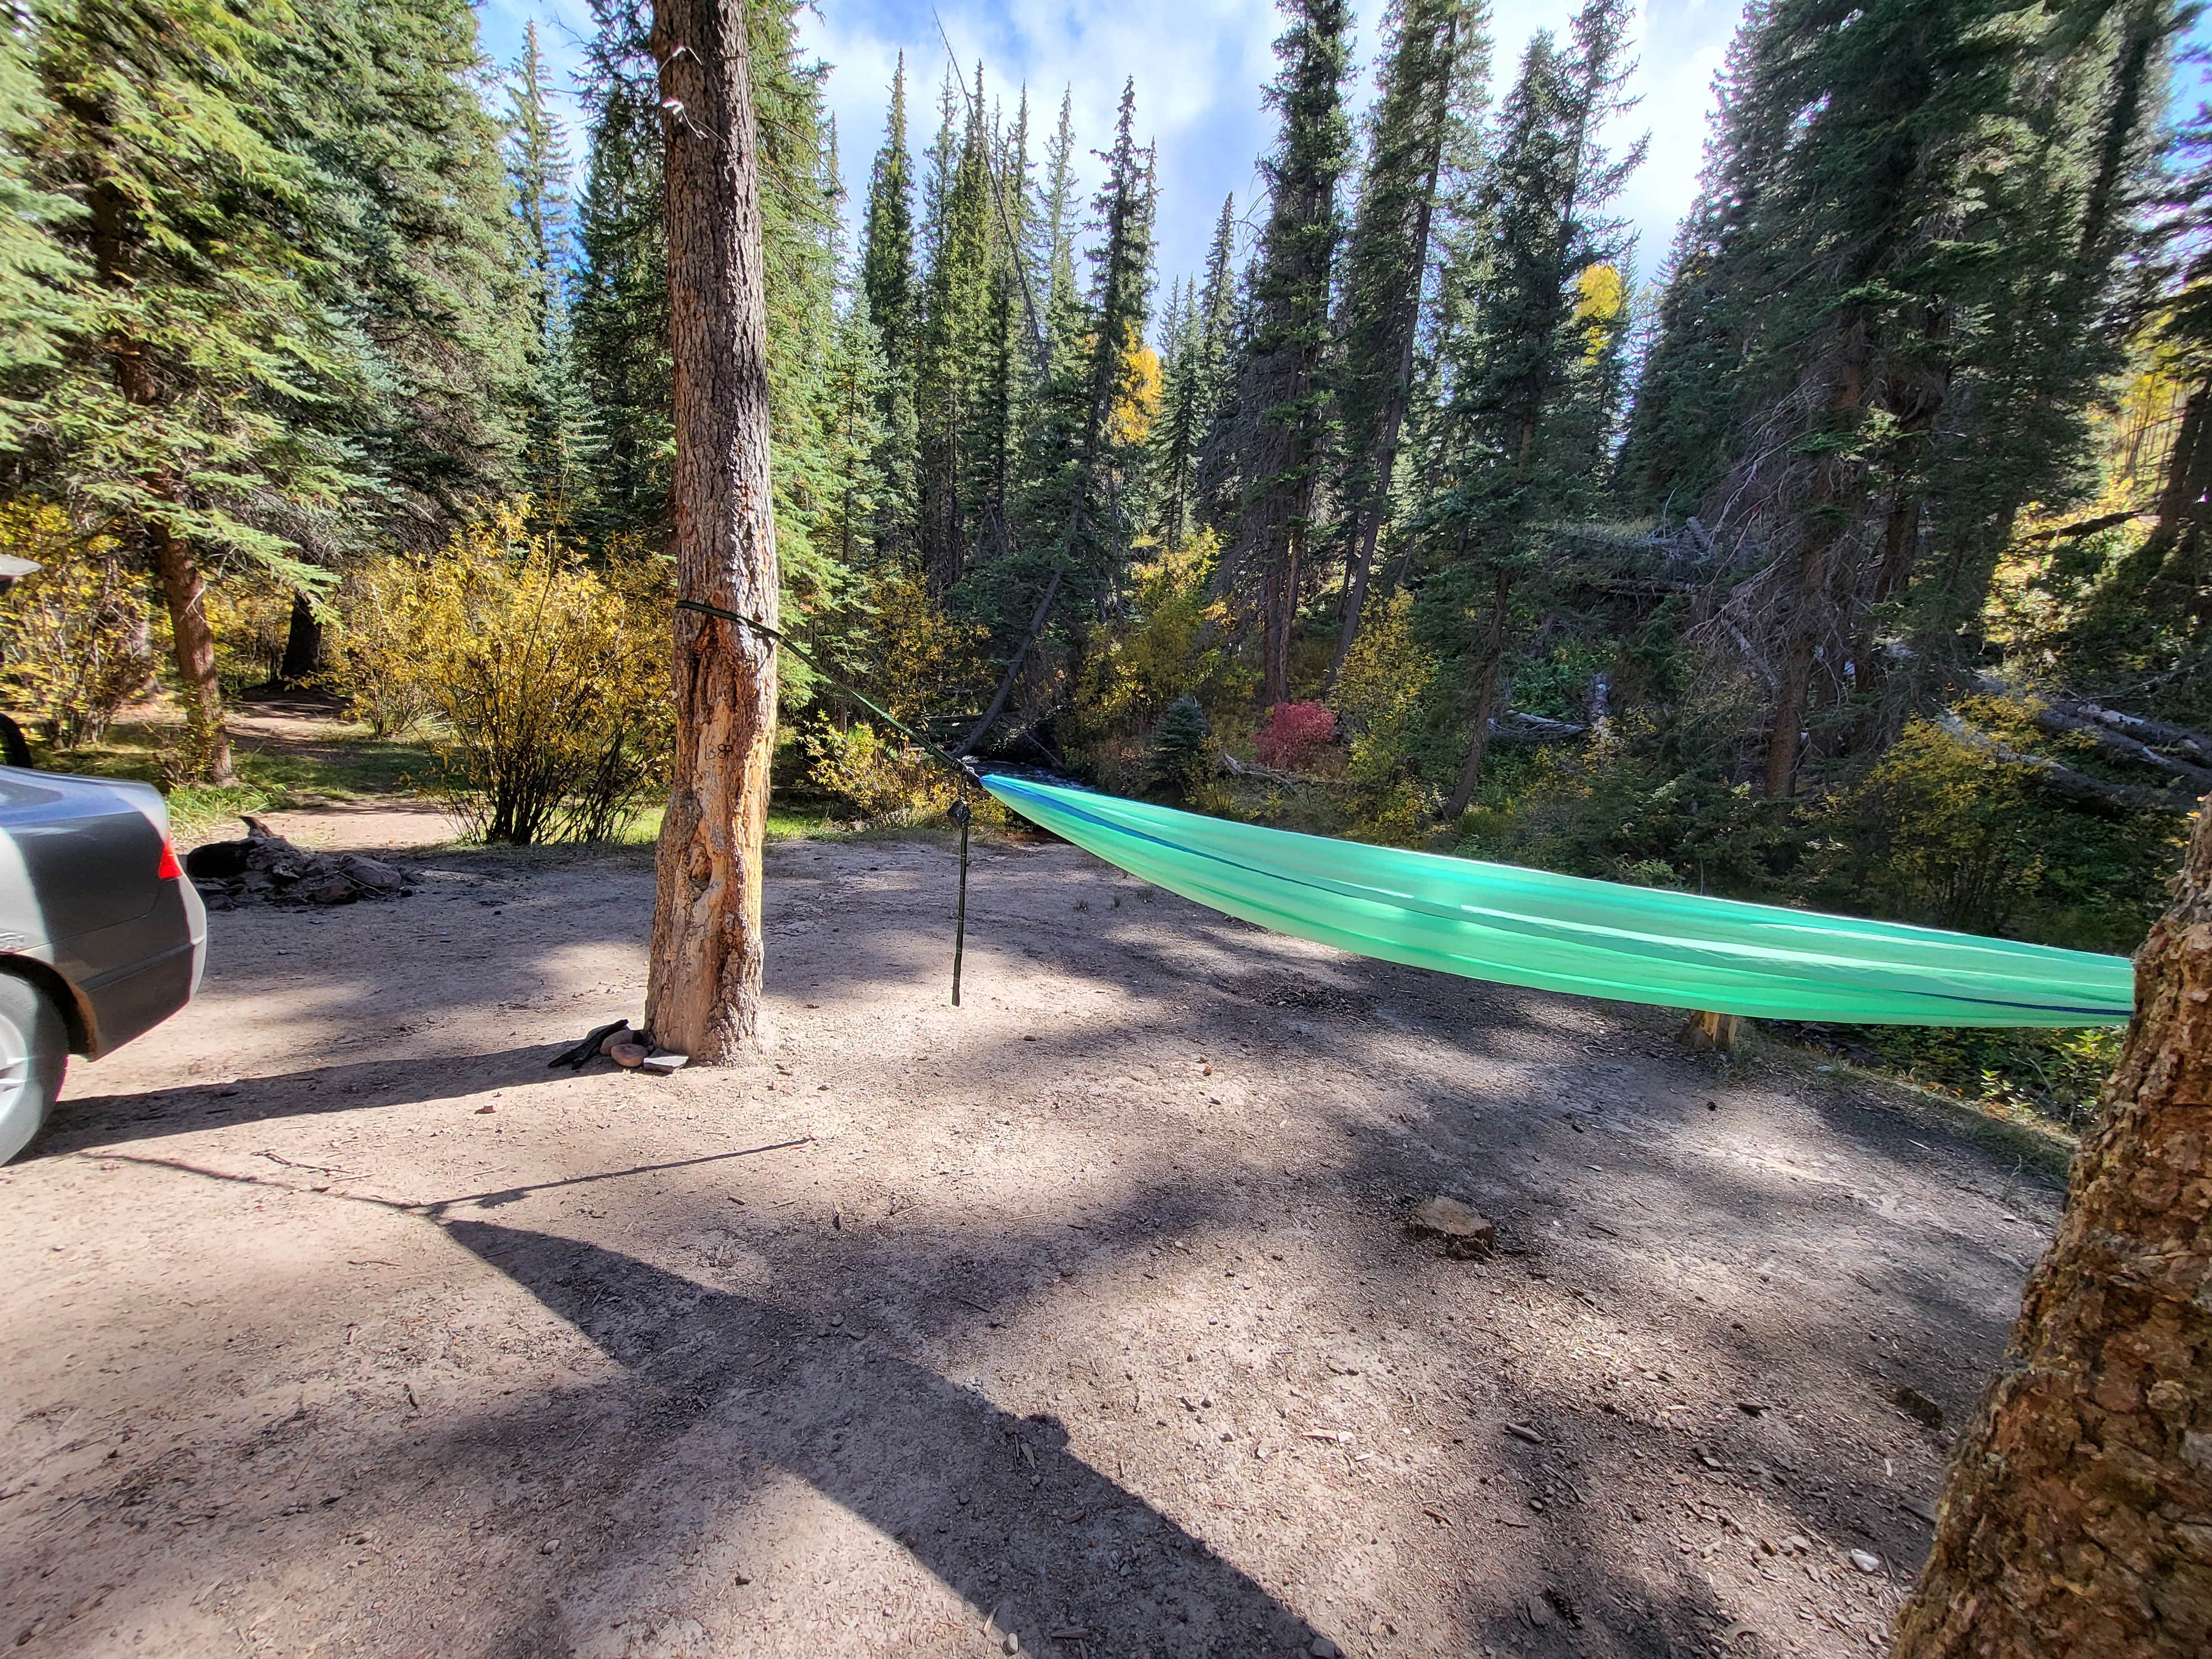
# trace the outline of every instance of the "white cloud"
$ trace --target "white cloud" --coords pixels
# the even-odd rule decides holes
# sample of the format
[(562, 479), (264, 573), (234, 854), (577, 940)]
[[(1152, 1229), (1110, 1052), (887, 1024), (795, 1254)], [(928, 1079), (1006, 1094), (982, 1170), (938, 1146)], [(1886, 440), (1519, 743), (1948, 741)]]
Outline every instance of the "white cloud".
[[(1284, 22), (1271, 0), (1058, 0), (1049, 4), (979, 0), (823, 0), (799, 16), (803, 46), (832, 66), (825, 98), (840, 126), (843, 170), (857, 212), (883, 127), (894, 62), (903, 49), (908, 67), (909, 139), (918, 154), (934, 137), (937, 94), (950, 60), (969, 77), (981, 58), (988, 95), (1011, 106), (1025, 84), (1030, 95), (1034, 153), (1040, 163), (1064, 87), (1070, 92), (1086, 198), (1100, 171), (1091, 152), (1109, 143), (1124, 78), (1135, 78), (1139, 134), (1158, 145), (1160, 189), (1159, 267), (1162, 282), (1200, 269), (1223, 198), (1233, 191), (1249, 224), (1261, 186), (1255, 163), (1274, 135), (1261, 90), (1276, 69), (1272, 46)], [(1647, 0), (1637, 31), (1640, 65), (1632, 88), (1641, 101), (1613, 136), (1621, 143), (1649, 131), (1650, 156), (1625, 191), (1621, 211), (1638, 228), (1642, 270), (1654, 272), (1693, 192), (1711, 99), (1711, 82), (1736, 21), (1737, 0)], [(591, 23), (586, 0), (483, 0), (479, 14), (485, 52), (501, 68), (519, 52), (525, 20), (538, 17), (544, 49), (566, 86)], [(1563, 30), (1572, 9), (1562, 0), (1493, 0), (1495, 80), (1502, 91), (1535, 28)], [(1369, 97), (1383, 0), (1357, 0), (1359, 104)], [(584, 140), (570, 104), (571, 146), (580, 167)]]
[[(925, 147), (935, 130), (935, 96), (948, 61), (938, 18), (965, 74), (982, 58), (988, 91), (1010, 100), (1023, 82), (1030, 88), (1039, 155), (1064, 85), (1071, 91), (1087, 183), (1097, 176), (1089, 152), (1109, 142), (1123, 78), (1136, 78), (1139, 132), (1158, 143), (1161, 191), (1160, 266), (1163, 280), (1199, 269), (1223, 196), (1233, 191), (1248, 220), (1260, 187), (1255, 161), (1273, 138), (1273, 119), (1261, 100), (1283, 18), (1270, 0), (1081, 0), (1014, 9), (999, 0), (949, 0), (935, 12), (913, 0), (825, 0), (803, 23), (808, 45), (834, 66), (828, 102), (839, 118), (846, 179), (857, 200), (883, 132), (887, 90), (897, 52), (908, 54), (912, 143)], [(1644, 270), (1655, 270), (1695, 189), (1713, 78), (1736, 20), (1735, 0), (1649, 0), (1638, 29), (1641, 64), (1632, 87), (1641, 100), (1617, 136), (1623, 143), (1649, 130), (1651, 156), (1627, 188), (1621, 210), (1638, 228)], [(1563, 28), (1570, 9), (1555, 0), (1499, 0), (1493, 21), (1496, 78), (1502, 90), (1535, 28)], [(1358, 0), (1360, 102), (1369, 95), (1383, 0)]]

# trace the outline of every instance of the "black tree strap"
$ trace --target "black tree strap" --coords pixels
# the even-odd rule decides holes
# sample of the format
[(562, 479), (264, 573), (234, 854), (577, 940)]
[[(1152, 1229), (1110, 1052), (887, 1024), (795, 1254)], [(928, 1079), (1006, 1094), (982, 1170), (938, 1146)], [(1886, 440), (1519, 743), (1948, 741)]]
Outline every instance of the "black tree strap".
[(972, 766), (957, 758), (896, 718), (854, 687), (827, 671), (802, 647), (783, 632), (757, 620), (703, 601), (679, 598), (675, 607), (713, 617), (743, 626), (788, 648), (823, 679), (854, 701), (894, 730), (905, 736), (961, 780), (963, 785), (979, 781)]

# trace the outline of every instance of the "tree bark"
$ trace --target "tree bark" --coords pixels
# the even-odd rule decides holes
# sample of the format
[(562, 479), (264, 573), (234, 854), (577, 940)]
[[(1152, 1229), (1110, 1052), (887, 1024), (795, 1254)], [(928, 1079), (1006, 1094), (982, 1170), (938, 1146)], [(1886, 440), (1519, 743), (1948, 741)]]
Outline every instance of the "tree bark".
[(1892, 1659), (2051, 1659), (2125, 1655), (2130, 1659), (2197, 1659), (2212, 1650), (2212, 811), (2200, 811), (2172, 907), (2136, 956), (2136, 1016), (2121, 1060), (2104, 1096), (2102, 1124), (2078, 1154), (2059, 1231), (2029, 1282), (2006, 1361), (1950, 1466), (1931, 1554), (1895, 1629)]
[[(672, 497), (678, 592), (776, 625), (778, 580), (770, 473), (762, 229), (755, 120), (743, 10), (738, 0), (658, 0), (652, 38), (662, 95), (676, 447)], [(678, 727), (669, 803), (660, 836), (646, 1013), (654, 1041), (704, 1064), (726, 1064), (756, 1044), (763, 960), (761, 860), (775, 714), (774, 641), (752, 629), (690, 611), (676, 612), (672, 681)]]
[(1482, 665), (1480, 670), (1468, 752), (1463, 769), (1443, 811), (1444, 823), (1453, 823), (1466, 811), (1479, 781), (1480, 767), (1486, 750), (1498, 673), (1504, 651), (1504, 635), (1511, 577), (1502, 564), (1497, 571), (1492, 609), (1488, 626)]
[(204, 600), (205, 585), (187, 541), (158, 521), (149, 527), (156, 568), (170, 614), (174, 654), (196, 771), (205, 782), (225, 786), (235, 781), (216, 672), (215, 643), (207, 618)]
[(1290, 649), (1295, 628), (1299, 580), (1299, 531), (1294, 525), (1280, 528), (1280, 546), (1267, 562), (1263, 579), (1263, 703), (1270, 708), (1288, 701)]

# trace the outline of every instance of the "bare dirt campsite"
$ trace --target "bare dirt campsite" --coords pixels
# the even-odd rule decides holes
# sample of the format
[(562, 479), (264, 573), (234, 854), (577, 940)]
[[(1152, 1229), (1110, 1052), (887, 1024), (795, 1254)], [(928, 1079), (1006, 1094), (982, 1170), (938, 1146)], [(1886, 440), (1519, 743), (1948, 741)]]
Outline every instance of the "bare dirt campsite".
[[(0, 1179), (10, 1240), (0, 1358), (0, 1638), (27, 1655), (1054, 1655), (1079, 1659), (1261, 1655), (1839, 1656), (1875, 1652), (1923, 1554), (1948, 1429), (1974, 1403), (2057, 1208), (2054, 1178), (1980, 1121), (1773, 1044), (1725, 1065), (1675, 1045), (1669, 1015), (1466, 983), (1341, 956), (1217, 917), (1050, 842), (978, 841), (963, 1008), (947, 1006), (952, 853), (942, 838), (786, 842), (768, 854), (770, 1049), (751, 1065), (659, 1078), (546, 1065), (587, 1028), (639, 1009), (653, 876), (647, 855), (495, 854), (412, 845), (405, 811), (280, 815), (297, 840), (383, 849), (419, 874), (414, 896), (383, 904), (218, 912), (201, 998), (159, 1036), (76, 1071), (48, 1133)], [(1409, 1206), (1437, 1193), (1462, 1197), (1497, 1224), (1489, 1261), (1457, 1261), (1405, 1230)]]

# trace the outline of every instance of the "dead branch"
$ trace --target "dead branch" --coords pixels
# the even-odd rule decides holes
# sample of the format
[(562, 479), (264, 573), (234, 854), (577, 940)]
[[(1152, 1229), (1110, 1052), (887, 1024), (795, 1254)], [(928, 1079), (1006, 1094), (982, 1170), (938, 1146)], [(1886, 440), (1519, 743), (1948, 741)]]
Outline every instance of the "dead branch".
[(2005, 764), (2032, 772), (2040, 784), (2054, 794), (2106, 811), (2154, 811), (2185, 816), (2195, 811), (2196, 799), (2180, 793), (2096, 779), (2050, 758), (2021, 752), (1953, 713), (1938, 715), (1937, 724), (1953, 738)]
[[(1978, 683), (1984, 692), (2018, 703), (2033, 703), (2030, 717), (2039, 729), (2055, 735), (2081, 735), (2092, 742), (2101, 755), (2163, 773), (2177, 782), (2188, 784), (2198, 796), (2212, 789), (2212, 766), (2202, 763), (2212, 759), (2212, 741), (2189, 729), (2139, 718), (2073, 698), (2051, 697), (2036, 700), (2010, 686), (1993, 673), (1984, 673)], [(2158, 745), (2179, 748), (2197, 758), (2186, 761), (2166, 753)]]

